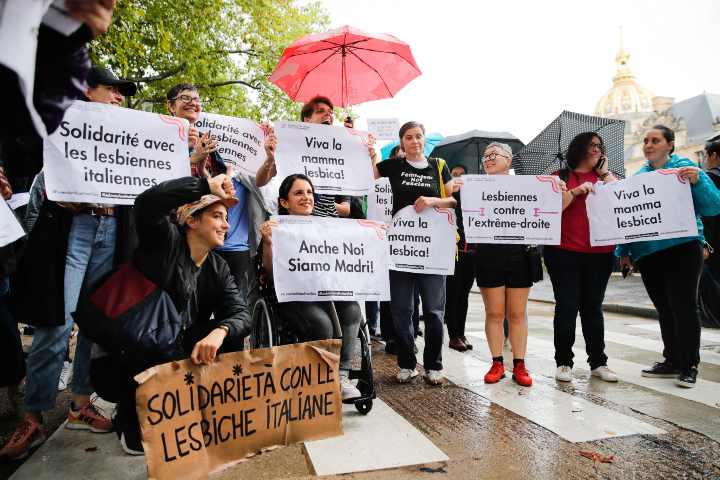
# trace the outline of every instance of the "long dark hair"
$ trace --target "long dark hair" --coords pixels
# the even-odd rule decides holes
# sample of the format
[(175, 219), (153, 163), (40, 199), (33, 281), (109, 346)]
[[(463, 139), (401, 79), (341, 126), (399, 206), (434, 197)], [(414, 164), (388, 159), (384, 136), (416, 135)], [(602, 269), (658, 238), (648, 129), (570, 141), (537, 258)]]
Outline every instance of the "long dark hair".
[(587, 155), (588, 148), (594, 138), (598, 138), (600, 141), (602, 154), (605, 155), (605, 148), (603, 140), (601, 136), (594, 132), (585, 132), (578, 134), (570, 143), (566, 155), (566, 159), (567, 165), (570, 170), (575, 170)]
[(314, 186), (310, 178), (303, 174), (291, 174), (284, 179), (281, 184), (279, 188), (278, 205), (278, 214), (283, 215), (288, 215), (289, 213), (287, 209), (281, 205), (280, 199), (288, 201), (290, 191), (293, 185), (296, 180), (303, 180), (307, 182), (310, 186), (314, 194)]

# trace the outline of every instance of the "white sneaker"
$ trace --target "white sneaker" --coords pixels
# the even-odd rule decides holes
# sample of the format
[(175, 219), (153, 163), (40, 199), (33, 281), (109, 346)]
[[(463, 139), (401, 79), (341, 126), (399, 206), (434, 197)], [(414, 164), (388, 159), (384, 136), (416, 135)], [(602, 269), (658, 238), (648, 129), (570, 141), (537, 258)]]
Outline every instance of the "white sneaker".
[(406, 383), (410, 382), (413, 378), (417, 377), (419, 373), (416, 369), (401, 369), (399, 373), (398, 373), (396, 377), (398, 382), (402, 383)]
[(64, 360), (63, 364), (58, 384), (58, 391), (62, 391), (66, 390), (72, 378), (72, 374), (73, 370), (72, 367), (72, 363)]
[(145, 455), (143, 450), (136, 450), (128, 446), (125, 438), (125, 434), (121, 433), (120, 441), (121, 445), (122, 448), (125, 453), (132, 456), (143, 456)]
[(618, 380), (616, 373), (611, 370), (606, 366), (601, 366), (591, 370), (591, 376), (597, 377), (607, 382), (617, 382)]
[(572, 382), (572, 368), (569, 366), (562, 365), (557, 368), (555, 376), (556, 380), (564, 382)]
[(342, 402), (351, 401), (359, 398), (362, 396), (360, 391), (351, 383), (348, 376), (341, 375), (340, 379)]
[(439, 385), (443, 383), (444, 377), (441, 372), (442, 371), (436, 370), (427, 370), (425, 374), (425, 380), (428, 384), (435, 385)]

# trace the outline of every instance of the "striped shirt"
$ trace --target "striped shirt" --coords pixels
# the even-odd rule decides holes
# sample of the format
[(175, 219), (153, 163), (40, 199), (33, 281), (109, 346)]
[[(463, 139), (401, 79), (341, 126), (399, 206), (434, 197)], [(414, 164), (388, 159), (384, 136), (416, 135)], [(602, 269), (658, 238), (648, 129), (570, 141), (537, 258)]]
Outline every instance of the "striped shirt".
[(314, 207), (312, 215), (322, 217), (338, 217), (336, 207), (336, 203), (340, 203), (349, 202), (349, 198), (345, 196), (337, 196), (321, 194), (316, 194)]

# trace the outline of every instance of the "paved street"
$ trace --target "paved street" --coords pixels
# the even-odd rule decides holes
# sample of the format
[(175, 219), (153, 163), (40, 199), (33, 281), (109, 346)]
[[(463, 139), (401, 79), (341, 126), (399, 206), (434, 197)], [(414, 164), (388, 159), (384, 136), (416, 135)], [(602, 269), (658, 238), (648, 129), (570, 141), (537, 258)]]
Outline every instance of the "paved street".
[[(419, 380), (409, 385), (398, 385), (393, 378), (396, 372), (395, 357), (383, 353), (381, 344), (375, 345), (375, 366), (380, 400), (367, 418), (348, 408), (344, 420), (345, 436), (305, 445), (278, 448), (257, 456), (212, 477), (220, 479), (312, 478), (314, 472), (352, 472), (342, 478), (373, 479), (436, 478), (486, 478), (509, 479), (552, 478), (580, 479), (591, 478), (635, 479), (650, 478), (720, 478), (720, 331), (703, 330), (701, 376), (695, 390), (678, 389), (669, 379), (647, 379), (640, 376), (640, 369), (660, 358), (661, 344), (656, 320), (611, 312), (606, 315), (606, 341), (610, 367), (616, 371), (622, 381), (612, 385), (589, 377), (580, 327), (575, 347), (575, 379), (572, 384), (560, 384), (553, 379), (552, 304), (531, 301), (529, 310), (530, 334), (527, 363), (535, 382), (532, 388), (520, 388), (508, 377), (495, 385), (484, 385), (482, 378), (491, 360), (483, 334), (483, 309), (480, 294), (471, 293), (468, 335), (476, 348), (471, 352), (444, 351), (445, 372), (451, 382), (441, 387), (429, 387)], [(62, 429), (13, 475), (13, 479), (97, 478), (112, 479), (145, 477), (143, 460), (122, 455), (114, 435), (77, 434)], [(613, 463), (601, 463), (580, 455), (584, 451), (614, 457)], [(616, 284), (609, 290), (608, 303), (613, 303), (615, 293)], [(547, 294), (547, 287), (540, 286), (534, 295)], [(505, 356), (508, 366), (513, 355), (508, 351)]]

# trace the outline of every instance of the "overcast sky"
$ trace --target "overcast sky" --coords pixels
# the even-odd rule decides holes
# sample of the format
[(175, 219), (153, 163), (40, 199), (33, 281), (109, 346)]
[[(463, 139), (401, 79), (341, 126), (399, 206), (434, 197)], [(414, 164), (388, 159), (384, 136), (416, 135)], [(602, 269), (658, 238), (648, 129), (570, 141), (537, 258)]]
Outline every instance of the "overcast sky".
[(443, 1), (372, 1), (322, 0), (330, 15), (333, 28), (348, 24), (369, 32), (389, 33), (408, 43), (423, 74), (399, 92), (395, 98), (366, 103), (354, 109), (361, 116), (355, 127), (364, 129), (367, 117), (398, 117), (400, 121), (417, 120), (424, 122), (428, 130), (451, 135), (474, 129), (511, 132), (527, 142), (564, 109), (591, 114), (598, 100), (611, 86), (616, 69), (614, 60), (619, 44), (619, 27), (623, 26), (626, 51), (631, 55), (630, 64), (637, 81), (655, 94), (682, 100), (704, 92), (720, 93), (720, 0), (655, 1), (645, 0), (563, 1), (559, 0)]

